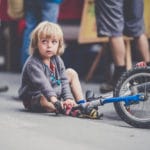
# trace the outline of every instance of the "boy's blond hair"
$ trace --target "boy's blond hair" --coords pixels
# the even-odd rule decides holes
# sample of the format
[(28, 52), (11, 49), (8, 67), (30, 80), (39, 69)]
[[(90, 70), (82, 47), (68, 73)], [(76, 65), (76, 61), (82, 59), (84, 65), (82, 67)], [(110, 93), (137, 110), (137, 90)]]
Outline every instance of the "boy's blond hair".
[(63, 33), (61, 27), (57, 24), (51, 22), (45, 21), (44, 21), (40, 23), (39, 24), (32, 32), (31, 35), (31, 39), (29, 51), (30, 55), (31, 55), (36, 51), (38, 51), (38, 42), (42, 36), (42, 38), (50, 38), (57, 37), (59, 40), (59, 46), (57, 51), (57, 55), (59, 55), (63, 54), (64, 50), (64, 44)]

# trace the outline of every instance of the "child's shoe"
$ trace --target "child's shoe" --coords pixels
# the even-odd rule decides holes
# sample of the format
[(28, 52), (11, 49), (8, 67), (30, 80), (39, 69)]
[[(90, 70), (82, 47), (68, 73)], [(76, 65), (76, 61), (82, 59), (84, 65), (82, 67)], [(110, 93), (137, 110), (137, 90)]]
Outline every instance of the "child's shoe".
[(96, 119), (100, 119), (103, 115), (103, 114), (97, 111), (99, 110), (94, 108), (88, 107), (84, 109), (86, 110), (83, 112), (82, 113), (79, 117), (84, 118)]

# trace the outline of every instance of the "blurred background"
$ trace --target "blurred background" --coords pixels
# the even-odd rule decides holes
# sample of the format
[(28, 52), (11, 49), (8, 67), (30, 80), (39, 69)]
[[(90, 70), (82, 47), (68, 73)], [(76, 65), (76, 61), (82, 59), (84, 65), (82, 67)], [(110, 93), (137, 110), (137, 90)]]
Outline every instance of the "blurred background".
[[(112, 57), (109, 45), (106, 41), (101, 40), (97, 39), (96, 34), (96, 26), (94, 17), (94, 12), (93, 8), (94, 0), (64, 0), (60, 5), (60, 9), (59, 13), (58, 22), (62, 28), (64, 33), (65, 44), (66, 44), (65, 52), (62, 56), (63, 59), (67, 68), (70, 67), (74, 68), (79, 74), (80, 79), (84, 81), (93, 82), (100, 82), (98, 83), (104, 82), (109, 79), (112, 73), (113, 68), (113, 64)], [(21, 51), (20, 51), (22, 44), (23, 39), (23, 35), (26, 25), (26, 21), (23, 17), (19, 19), (13, 19), (8, 15), (6, 11), (8, 7), (5, 0), (1, 0), (0, 3), (0, 72), (11, 72), (20, 73), (22, 68), (21, 65)], [(131, 53), (132, 54), (127, 57), (131, 57), (131, 61), (132, 65), (136, 62), (141, 61), (141, 57), (136, 48), (134, 43), (131, 39), (130, 43)], [(147, 34), (149, 38), (150, 23), (150, 19), (148, 15), (149, 14), (150, 2), (149, 0), (145, 0), (145, 10), (144, 14)], [(105, 49), (102, 52), (103, 43), (106, 43)], [(91, 12), (92, 16), (87, 16), (90, 15), (86, 12)], [(98, 57), (100, 50), (102, 53)], [(87, 4), (90, 6), (87, 9)]]

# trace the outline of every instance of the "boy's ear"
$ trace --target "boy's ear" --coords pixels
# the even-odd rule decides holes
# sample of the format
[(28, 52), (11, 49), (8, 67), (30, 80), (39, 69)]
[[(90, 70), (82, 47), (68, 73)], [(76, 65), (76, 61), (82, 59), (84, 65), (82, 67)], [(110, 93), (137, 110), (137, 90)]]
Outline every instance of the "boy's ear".
[(59, 55), (62, 55), (64, 52), (64, 46), (61, 45), (59, 48), (59, 52), (58, 50)]
[(35, 39), (32, 39), (31, 42), (31, 46), (32, 48), (36, 48), (37, 47), (36, 43), (37, 43)]
[(34, 31), (30, 37), (31, 41), (31, 46), (32, 48), (36, 48), (37, 46), (37, 35), (35, 33)]
[(31, 46), (33, 49), (33, 38), (31, 41)]

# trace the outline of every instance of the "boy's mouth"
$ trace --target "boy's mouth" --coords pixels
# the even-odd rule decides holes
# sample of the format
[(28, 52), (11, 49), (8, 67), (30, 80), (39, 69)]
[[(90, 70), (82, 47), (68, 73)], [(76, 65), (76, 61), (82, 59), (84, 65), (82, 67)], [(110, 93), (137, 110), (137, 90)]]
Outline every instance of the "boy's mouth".
[(52, 53), (52, 51), (48, 50), (47, 49), (46, 53)]

